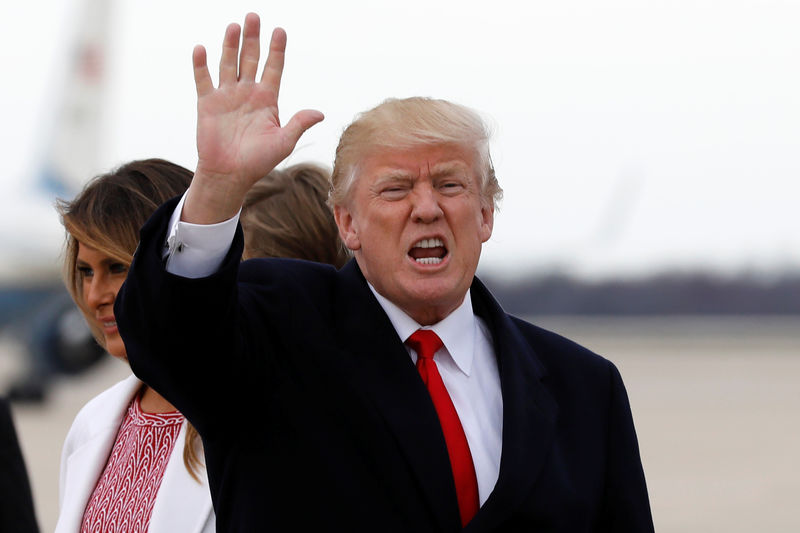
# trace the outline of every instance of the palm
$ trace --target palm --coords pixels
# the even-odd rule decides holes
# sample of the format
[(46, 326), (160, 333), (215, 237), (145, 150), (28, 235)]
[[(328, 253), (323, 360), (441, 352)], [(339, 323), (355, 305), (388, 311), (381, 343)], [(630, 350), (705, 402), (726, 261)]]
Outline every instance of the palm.
[(199, 161), (206, 172), (246, 181), (249, 176), (256, 180), (267, 173), (291, 152), (293, 145), (281, 127), (278, 115), (277, 101), (273, 93), (257, 83), (240, 83), (232, 87), (222, 87), (198, 100), (198, 115), (197, 138)]

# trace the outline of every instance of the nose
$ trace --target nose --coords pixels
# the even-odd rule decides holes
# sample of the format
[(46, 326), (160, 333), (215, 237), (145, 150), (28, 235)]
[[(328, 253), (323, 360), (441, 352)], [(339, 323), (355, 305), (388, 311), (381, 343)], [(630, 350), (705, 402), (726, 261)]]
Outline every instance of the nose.
[(115, 293), (112, 286), (104, 275), (96, 275), (89, 279), (84, 281), (84, 291), (86, 295), (86, 303), (89, 308), (93, 310), (97, 310), (104, 305), (109, 305), (113, 304), (115, 297)]
[(413, 206), (411, 217), (415, 222), (426, 223), (431, 223), (436, 221), (443, 213), (439, 203), (439, 199), (436, 190), (428, 183), (418, 183), (412, 194)]

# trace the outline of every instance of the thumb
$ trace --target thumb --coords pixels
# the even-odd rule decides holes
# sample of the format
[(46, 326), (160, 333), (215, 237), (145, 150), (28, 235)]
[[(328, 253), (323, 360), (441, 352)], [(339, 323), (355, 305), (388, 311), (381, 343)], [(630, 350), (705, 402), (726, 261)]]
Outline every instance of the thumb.
[(302, 110), (294, 114), (287, 124), (283, 128), (289, 138), (292, 142), (292, 144), (296, 144), (304, 132), (314, 125), (320, 122), (324, 119), (324, 115), (320, 111), (314, 110)]

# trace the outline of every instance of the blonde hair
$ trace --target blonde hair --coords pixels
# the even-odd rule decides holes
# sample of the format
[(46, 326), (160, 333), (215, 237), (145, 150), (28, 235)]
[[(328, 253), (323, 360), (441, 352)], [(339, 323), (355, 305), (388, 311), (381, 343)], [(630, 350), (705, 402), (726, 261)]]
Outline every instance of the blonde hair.
[(490, 132), (481, 117), (474, 111), (464, 106), (443, 100), (420, 97), (413, 97), (404, 99), (388, 99), (372, 109), (361, 113), (342, 133), (336, 152), (332, 177), (331, 205), (342, 205), (347, 201), (357, 177), (359, 161), (377, 149), (403, 150), (422, 145), (452, 144), (475, 150), (478, 157), (478, 177), (480, 181), (481, 196), (484, 202), (496, 208), (502, 196), (502, 190), (496, 178), (489, 151)]
[(332, 212), (326, 202), (330, 187), (329, 172), (321, 167), (310, 164), (298, 164), (286, 168), (274, 170), (255, 184), (246, 195), (240, 218), (245, 240), (243, 259), (259, 257), (290, 257), (331, 264), (339, 268), (349, 259), (349, 253), (341, 242)]
[[(147, 159), (130, 162), (106, 174), (93, 178), (72, 201), (57, 200), (56, 207), (67, 233), (66, 238), (63, 271), (66, 286), (76, 304), (85, 315), (93, 334), (100, 345), (104, 347), (104, 335), (89, 318), (91, 313), (83, 299), (82, 278), (77, 271), (77, 262), (79, 243), (89, 246), (126, 265), (130, 265), (138, 242), (139, 229), (159, 206), (171, 198), (184, 193), (192, 179), (192, 172), (176, 164), (160, 159)], [(198, 472), (202, 464), (199, 457), (200, 439), (195, 429), (187, 422), (186, 441), (183, 452), (184, 464), (191, 475), (199, 482)]]

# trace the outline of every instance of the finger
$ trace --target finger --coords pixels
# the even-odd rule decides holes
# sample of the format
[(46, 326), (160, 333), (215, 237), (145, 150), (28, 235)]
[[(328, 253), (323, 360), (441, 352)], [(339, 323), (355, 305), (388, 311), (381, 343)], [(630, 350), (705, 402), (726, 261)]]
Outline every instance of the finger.
[(239, 65), (239, 80), (254, 81), (257, 72), (260, 53), (260, 41), (259, 37), (260, 31), (260, 20), (257, 14), (253, 13), (249, 13), (245, 19)]
[(291, 141), (293, 146), (298, 142), (303, 133), (316, 124), (320, 122), (324, 119), (324, 115), (320, 111), (314, 110), (301, 110), (292, 117), (283, 129)]
[(261, 83), (265, 84), (274, 93), (276, 98), (278, 97), (284, 64), (285, 50), (287, 37), (285, 31), (281, 28), (274, 28), (270, 43), (270, 47), (268, 56), (264, 70), (262, 74)]
[(227, 27), (224, 38), (219, 71), (219, 82), (220, 86), (236, 82), (237, 78), (237, 64), (239, 45), (239, 40), (241, 28), (238, 24), (232, 23)]
[(198, 97), (201, 97), (214, 90), (213, 84), (207, 65), (206, 51), (204, 47), (198, 44), (193, 50), (192, 58), (195, 83)]

